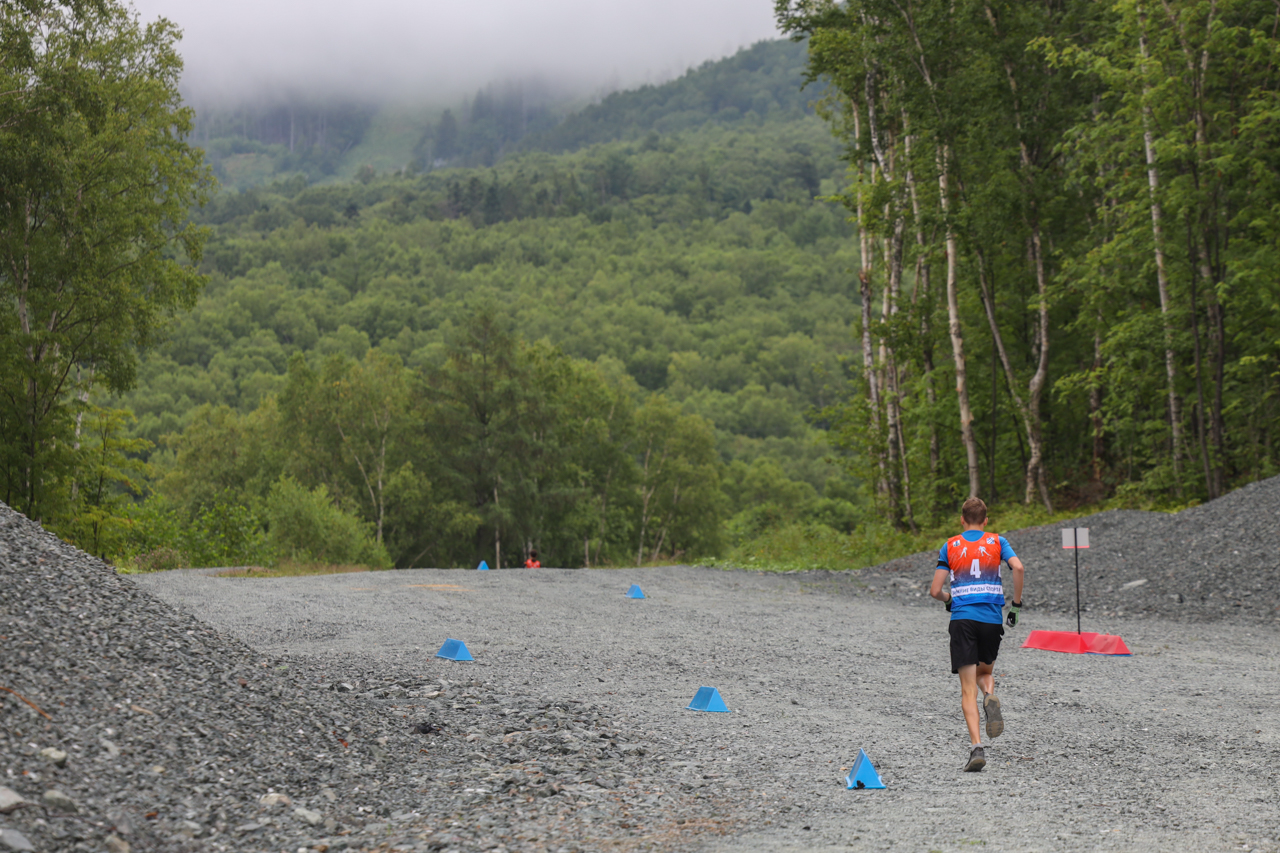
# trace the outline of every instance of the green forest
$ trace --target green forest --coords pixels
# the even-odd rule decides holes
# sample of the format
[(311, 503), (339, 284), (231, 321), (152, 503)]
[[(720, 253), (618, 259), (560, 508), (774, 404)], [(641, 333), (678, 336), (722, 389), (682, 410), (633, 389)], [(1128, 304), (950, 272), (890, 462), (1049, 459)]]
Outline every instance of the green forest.
[[(806, 414), (835, 402), (857, 308), (845, 285), (851, 230), (839, 208), (814, 197), (834, 190), (841, 168), (825, 127), (814, 118), (745, 132), (711, 127), (690, 135), (601, 145), (571, 155), (521, 154), (488, 171), (451, 170), (316, 188), (299, 180), (216, 198), (199, 215), (212, 229), (202, 264), (210, 279), (200, 304), (173, 324), (168, 340), (140, 365), (138, 387), (114, 404), (138, 417), (131, 434), (155, 444), (154, 468), (176, 467), (157, 487), (188, 515), (217, 497), (175, 485), (198, 464), (199, 482), (236, 501), (265, 500), (275, 477), (286, 474), (328, 493), (381, 528), (395, 563), (464, 564), (496, 559), (502, 537), (517, 563), (533, 548), (559, 566), (715, 554), (724, 548), (726, 519), (755, 527), (759, 516), (826, 517), (850, 529), (856, 517), (853, 483), (826, 460), (832, 452)], [(316, 465), (318, 449), (297, 444), (298, 422), (279, 420), (305, 375), (371, 377), (399, 370), (383, 477), (388, 494), (372, 495), (349, 443), (334, 446), (332, 464)], [(273, 468), (260, 459), (249, 466), (263, 477), (232, 474), (227, 459), (199, 461), (211, 417), (228, 430), (261, 429), (290, 446)], [(456, 430), (431, 425), (458, 407), (470, 409), (478, 447), (445, 448)], [(606, 463), (573, 456), (598, 441), (625, 456), (595, 482), (582, 472)], [(458, 376), (493, 358), (498, 372), (479, 380), (493, 399), (477, 402)], [(535, 464), (519, 431), (527, 419), (549, 420)], [(581, 429), (560, 419), (598, 419), (601, 436), (558, 439), (558, 431)], [(632, 431), (661, 423), (671, 448), (648, 449), (657, 439)], [(687, 471), (660, 489), (645, 477)], [(608, 409), (575, 411), (580, 393)], [(681, 454), (655, 469), (645, 454)], [(557, 384), (562, 369), (590, 386)], [(317, 442), (339, 422), (315, 424)]]
[[(663, 85), (616, 93), (572, 113), (493, 87), (423, 123), (395, 169), (360, 162), (380, 141), (375, 105), (246, 107), (201, 115), (181, 100), (173, 29), (143, 27), (122, 7), (49, 3), (41, 20), (6, 13), (0, 124), (0, 358), (0, 498), (84, 548), (134, 569), (282, 563), (387, 566), (518, 566), (536, 550), (544, 566), (602, 566), (713, 559), (760, 567), (858, 567), (930, 545), (970, 493), (996, 504), (1000, 528), (1092, 505), (1176, 508), (1276, 473), (1277, 292), (1275, 270), (1276, 11), (1258, 3), (956, 4), (777, 2), (778, 23), (797, 41), (764, 42)], [(142, 119), (127, 128), (110, 119), (126, 108)]]

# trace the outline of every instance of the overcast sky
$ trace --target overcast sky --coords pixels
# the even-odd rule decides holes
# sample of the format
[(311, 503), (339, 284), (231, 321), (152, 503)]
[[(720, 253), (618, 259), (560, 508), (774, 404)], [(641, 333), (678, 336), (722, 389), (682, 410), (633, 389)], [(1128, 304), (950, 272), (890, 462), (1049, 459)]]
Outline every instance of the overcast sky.
[(164, 15), (185, 31), (181, 49), (186, 62), (185, 91), (198, 98), (221, 93), (237, 96), (293, 90), (332, 91), (421, 99), (467, 93), (486, 83), (531, 75), (586, 91), (668, 79), (707, 59), (722, 57), (761, 39), (777, 37), (769, 0), (365, 0), (133, 0), (144, 21)]

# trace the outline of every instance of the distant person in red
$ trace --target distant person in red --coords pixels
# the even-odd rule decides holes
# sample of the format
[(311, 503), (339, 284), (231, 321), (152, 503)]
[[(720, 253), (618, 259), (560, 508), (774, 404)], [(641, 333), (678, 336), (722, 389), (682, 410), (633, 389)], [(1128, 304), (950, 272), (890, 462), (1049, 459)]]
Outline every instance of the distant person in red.
[(538, 553), (534, 550), (529, 552), (529, 556), (525, 562), (525, 568), (530, 569), (540, 568), (541, 564), (538, 558)]
[[(1013, 598), (1007, 618), (1009, 627), (1016, 627), (1022, 601), (1024, 566), (1004, 537), (984, 531), (988, 521), (986, 504), (980, 499), (972, 496), (962, 506), (963, 532), (942, 544), (929, 594), (944, 603), (951, 614), (949, 628), (952, 671), (960, 676), (961, 704), (971, 742), (970, 757), (963, 770), (970, 772), (980, 771), (986, 764), (979, 726), (978, 689), (982, 691), (988, 739), (996, 737), (1005, 730), (999, 700), (994, 694), (993, 669), (1003, 634), (1002, 618), (1005, 599), (1001, 570), (1002, 561), (1010, 565), (1013, 583)], [(943, 584), (949, 581), (949, 591), (943, 591)]]

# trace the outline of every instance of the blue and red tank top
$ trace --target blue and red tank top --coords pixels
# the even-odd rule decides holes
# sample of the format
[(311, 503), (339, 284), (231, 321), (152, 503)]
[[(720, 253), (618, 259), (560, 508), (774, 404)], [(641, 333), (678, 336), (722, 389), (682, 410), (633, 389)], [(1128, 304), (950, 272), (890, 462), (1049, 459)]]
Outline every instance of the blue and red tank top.
[(949, 539), (940, 549), (938, 567), (949, 569), (952, 600), (951, 620), (964, 619), (998, 624), (1002, 622), (1002, 611), (1005, 601), (1001, 572), (1001, 563), (1017, 556), (1004, 537), (981, 531), (967, 531)]

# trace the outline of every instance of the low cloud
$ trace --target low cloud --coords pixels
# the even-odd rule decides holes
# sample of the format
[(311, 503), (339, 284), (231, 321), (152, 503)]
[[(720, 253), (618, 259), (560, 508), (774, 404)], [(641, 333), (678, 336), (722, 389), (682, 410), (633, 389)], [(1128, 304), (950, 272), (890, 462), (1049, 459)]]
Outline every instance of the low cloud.
[(450, 99), (497, 80), (532, 77), (583, 92), (666, 80), (705, 60), (726, 55), (745, 45), (777, 36), (769, 0), (454, 0), (363, 0), (359, 2), (313, 0), (133, 0), (144, 21), (164, 16), (183, 28), (184, 91), (197, 100), (312, 94), (422, 100)]

